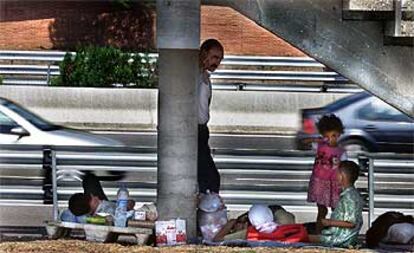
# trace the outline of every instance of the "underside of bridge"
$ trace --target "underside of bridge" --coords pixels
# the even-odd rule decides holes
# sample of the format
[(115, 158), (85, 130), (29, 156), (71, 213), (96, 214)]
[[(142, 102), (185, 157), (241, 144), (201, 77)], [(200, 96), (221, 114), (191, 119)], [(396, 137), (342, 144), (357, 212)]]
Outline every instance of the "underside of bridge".
[(254, 21), (259, 25), (284, 39), (317, 60), (356, 83), (361, 87), (407, 114), (414, 117), (414, 30), (414, 1), (371, 0), (297, 0), (293, 1), (279, 0), (203, 0), (202, 4), (227, 6), (232, 8)]

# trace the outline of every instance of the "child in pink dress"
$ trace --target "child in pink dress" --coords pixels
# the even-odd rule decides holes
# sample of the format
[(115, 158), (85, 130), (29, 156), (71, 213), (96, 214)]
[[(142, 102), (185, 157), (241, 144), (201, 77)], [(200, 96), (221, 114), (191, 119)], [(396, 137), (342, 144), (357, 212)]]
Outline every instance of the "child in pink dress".
[(343, 125), (340, 119), (333, 114), (331, 115), (324, 115), (317, 124), (318, 131), (322, 135), (323, 139), (316, 139), (317, 148), (316, 148), (317, 152), (309, 184), (307, 202), (316, 202), (318, 209), (316, 228), (318, 232), (322, 227), (321, 220), (325, 218), (328, 211), (327, 207), (335, 208), (338, 201), (341, 189), (336, 179), (336, 174), (341, 160), (346, 160), (346, 152), (340, 147), (339, 147), (337, 142), (344, 129)]

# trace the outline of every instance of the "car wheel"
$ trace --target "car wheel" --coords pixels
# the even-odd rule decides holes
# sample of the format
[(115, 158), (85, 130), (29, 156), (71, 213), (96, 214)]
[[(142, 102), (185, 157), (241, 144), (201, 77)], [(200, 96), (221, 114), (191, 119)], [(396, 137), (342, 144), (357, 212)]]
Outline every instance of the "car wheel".
[(342, 144), (343, 148), (349, 153), (368, 152), (370, 152), (370, 148), (368, 146), (364, 141), (355, 139), (351, 139), (344, 141)]

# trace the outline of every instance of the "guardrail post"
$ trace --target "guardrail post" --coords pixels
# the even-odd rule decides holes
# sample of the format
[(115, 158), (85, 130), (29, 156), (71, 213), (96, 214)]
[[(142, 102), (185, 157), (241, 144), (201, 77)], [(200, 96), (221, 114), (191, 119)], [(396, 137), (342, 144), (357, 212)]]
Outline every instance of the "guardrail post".
[(374, 191), (374, 160), (373, 158), (369, 158), (368, 165), (368, 186), (369, 200), (369, 204), (368, 223), (368, 227), (370, 227), (374, 217)]
[(43, 203), (46, 204), (52, 204), (53, 199), (52, 198), (52, 152), (51, 148), (44, 148), (43, 151), (43, 157), (42, 166), (44, 174), (43, 185), (43, 192), (44, 190), (43, 199)]
[(53, 204), (53, 220), (56, 221), (58, 220), (58, 206), (57, 183), (57, 177), (56, 156), (56, 152), (50, 148), (43, 148), (43, 167), (45, 176), (43, 185), (44, 195), (44, 204)]
[(58, 219), (58, 201), (57, 182), (57, 176), (56, 157), (56, 151), (52, 150), (51, 152), (51, 156), (52, 174), (52, 182), (53, 200), (53, 217), (54, 221), (57, 221)]
[(368, 177), (367, 183), (368, 183), (367, 187), (368, 195), (368, 227), (370, 227), (374, 216), (374, 170), (373, 159), (364, 155), (359, 155), (358, 158), (358, 162), (360, 167), (363, 171), (367, 173), (367, 179)]
[(48, 64), (47, 75), (47, 77), (46, 82), (48, 86), (50, 85), (50, 81), (51, 69), (49, 68), (51, 68), (50, 64)]

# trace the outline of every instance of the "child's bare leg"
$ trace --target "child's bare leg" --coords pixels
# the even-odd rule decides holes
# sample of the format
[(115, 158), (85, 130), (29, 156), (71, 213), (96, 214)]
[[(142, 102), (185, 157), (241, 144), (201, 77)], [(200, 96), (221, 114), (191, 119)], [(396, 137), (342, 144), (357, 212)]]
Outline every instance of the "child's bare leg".
[(322, 219), (326, 218), (326, 217), (328, 210), (326, 206), (317, 204), (318, 209), (317, 220), (318, 221)]
[(315, 235), (309, 234), (308, 237), (310, 243), (320, 243), (320, 237), (319, 235)]
[(323, 228), (323, 224), (322, 226), (321, 220), (325, 218), (327, 214), (328, 210), (327, 207), (318, 204), (317, 207), (318, 207), (318, 211), (316, 223), (316, 233), (319, 234)]

